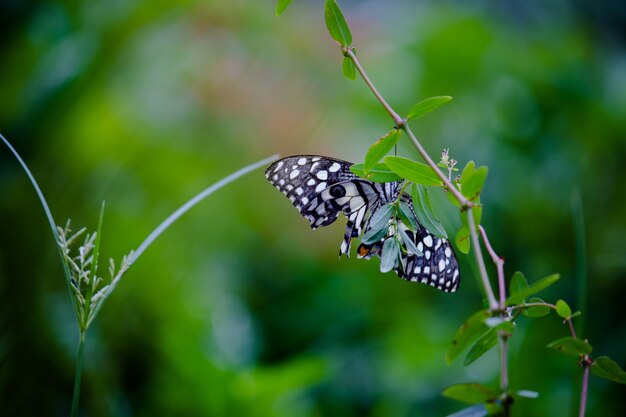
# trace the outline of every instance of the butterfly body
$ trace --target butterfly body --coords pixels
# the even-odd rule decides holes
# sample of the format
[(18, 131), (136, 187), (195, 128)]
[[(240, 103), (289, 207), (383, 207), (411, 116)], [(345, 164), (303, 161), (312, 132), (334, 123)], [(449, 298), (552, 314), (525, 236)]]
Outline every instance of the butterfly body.
[[(340, 253), (349, 256), (352, 239), (361, 236), (362, 232), (370, 230), (372, 217), (383, 208), (401, 201), (413, 211), (411, 199), (403, 193), (401, 182), (375, 183), (359, 177), (350, 171), (351, 162), (317, 155), (299, 155), (281, 159), (270, 165), (265, 172), (266, 178), (287, 197), (314, 229), (332, 224), (338, 217), (341, 212), (348, 218)], [(390, 219), (387, 233), (378, 240), (370, 243), (361, 243), (357, 251), (358, 257), (368, 259), (375, 255), (381, 257), (387, 239), (397, 239), (396, 234), (400, 233), (410, 240), (412, 251), (406, 246), (402, 246), (402, 254), (394, 269), (398, 276), (406, 280), (423, 283), (447, 292), (457, 291), (460, 281), (458, 263), (449, 242), (433, 235), (416, 221), (417, 228), (411, 227), (398, 219)]]

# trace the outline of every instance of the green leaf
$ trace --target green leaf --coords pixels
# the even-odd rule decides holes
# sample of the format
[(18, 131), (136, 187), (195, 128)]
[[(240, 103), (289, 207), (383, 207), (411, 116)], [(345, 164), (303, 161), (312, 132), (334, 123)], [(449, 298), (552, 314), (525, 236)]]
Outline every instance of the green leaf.
[(594, 360), (593, 364), (591, 366), (591, 372), (598, 376), (620, 384), (626, 384), (626, 372), (613, 360), (606, 356), (601, 356)]
[(412, 199), (416, 215), (423, 226), (430, 232), (436, 236), (444, 239), (448, 238), (446, 231), (433, 212), (427, 189), (422, 185), (414, 183), (412, 191)]
[(388, 224), (394, 212), (393, 204), (387, 203), (378, 210), (375, 211), (368, 223), (368, 229), (362, 239), (362, 243), (367, 244), (371, 244), (379, 241), (388, 233)]
[[(523, 314), (527, 317), (532, 318), (539, 318), (548, 315), (551, 311), (549, 307), (545, 306), (533, 306), (527, 308), (523, 310)], [(531, 298), (528, 303), (543, 303), (544, 301), (539, 298)]]
[(572, 313), (571, 309), (567, 303), (563, 300), (561, 299), (556, 302), (556, 308), (557, 314), (561, 317), (566, 319), (570, 317)]
[(449, 96), (437, 96), (425, 99), (419, 102), (412, 107), (406, 117), (407, 120), (414, 120), (419, 118), (436, 109), (446, 103), (453, 99)]
[(485, 405), (483, 404), (477, 404), (461, 410), (452, 414), (450, 414), (446, 417), (483, 417), (488, 415), (489, 413)]
[(384, 243), (381, 255), (380, 267), (380, 271), (384, 273), (391, 271), (395, 267), (396, 267), (401, 253), (398, 241), (394, 238), (389, 238)]
[(411, 208), (408, 203), (404, 201), (400, 201), (399, 206), (398, 214), (403, 223), (408, 227), (411, 231), (416, 232), (418, 225), (418, 221), (415, 212)]
[(475, 383), (468, 383), (466, 384), (457, 384), (450, 386), (443, 391), (442, 395), (459, 401), (471, 404), (490, 402), (498, 398), (499, 394), (498, 391), (490, 387)]
[(456, 235), (455, 240), (458, 250), (464, 254), (468, 254), (470, 249), (470, 233), (468, 227), (462, 226), (459, 230)]
[(510, 296), (506, 303), (507, 306), (522, 303), (526, 298), (539, 292), (543, 290), (558, 281), (560, 277), (558, 274), (553, 274), (538, 281), (517, 293)]
[(278, 0), (276, 7), (276, 15), (279, 16), (280, 16), (289, 5), (292, 1), (293, 0)]
[(412, 182), (419, 184), (436, 186), (440, 186), (442, 182), (432, 169), (432, 168), (427, 165), (416, 162), (402, 157), (392, 156), (388, 156), (383, 160), (387, 166), (401, 177)]
[(364, 168), (366, 175), (373, 168), (374, 168), (379, 161), (397, 144), (401, 136), (401, 131), (397, 129), (393, 129), (374, 143), (368, 150), (364, 162)]
[[(479, 231), (479, 226), (482, 218), (482, 214), (483, 208), (481, 204), (480, 206), (479, 200), (477, 200), (474, 207), (471, 208), (471, 211), (474, 217), (474, 221), (477, 232)], [(462, 225), (469, 229), (469, 225), (467, 215), (468, 217), (468, 210), (460, 210), (459, 213)]]
[(351, 58), (344, 56), (342, 68), (342, 72), (345, 77), (350, 80), (356, 80), (357, 76), (357, 70), (355, 65)]
[(528, 288), (528, 284), (526, 279), (522, 272), (516, 271), (513, 275), (510, 282), (509, 286), (509, 290), (511, 295), (515, 295)]
[(398, 231), (406, 248), (409, 253), (421, 257), (423, 256), (423, 254), (417, 247), (414, 242), (408, 235), (404, 229), (400, 228), (399, 227)]
[(340, 9), (335, 0), (326, 0), (325, 5), (325, 20), (327, 28), (331, 37), (343, 46), (349, 46), (352, 42), (352, 36), (350, 30)]
[(445, 357), (446, 363), (450, 364), (464, 350), (482, 334), (488, 330), (488, 329), (484, 322), (484, 321), (491, 316), (488, 310), (482, 310), (475, 313), (466, 320), (458, 329), (453, 340), (446, 353)]
[(376, 182), (385, 182), (402, 181), (402, 178), (398, 176), (395, 172), (391, 171), (384, 163), (378, 163), (374, 168), (370, 170), (366, 176), (364, 169), (364, 164), (360, 163), (361, 164), (355, 164), (350, 167), (351, 172), (360, 177), (365, 178), (371, 181)]
[(497, 341), (497, 332), (495, 328), (491, 328), (485, 333), (481, 337), (472, 347), (466, 356), (464, 362), (464, 367), (469, 365), (478, 359), (490, 350), (496, 345)]
[(487, 175), (488, 169), (485, 165), (475, 169), (474, 161), (469, 161), (463, 171), (461, 177), (461, 191), (464, 196), (471, 200), (475, 200), (479, 195), (484, 185)]
[(585, 341), (576, 338), (570, 337), (565, 337), (549, 343), (547, 347), (560, 351), (566, 354), (577, 356), (590, 354), (592, 351), (592, 346)]

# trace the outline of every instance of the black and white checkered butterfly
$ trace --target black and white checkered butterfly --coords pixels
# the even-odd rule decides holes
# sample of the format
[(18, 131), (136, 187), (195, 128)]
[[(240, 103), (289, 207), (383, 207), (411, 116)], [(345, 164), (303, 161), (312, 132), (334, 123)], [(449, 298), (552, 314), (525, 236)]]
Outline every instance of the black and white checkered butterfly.
[[(348, 219), (340, 253), (349, 256), (352, 239), (360, 236), (364, 230), (368, 230), (370, 221), (376, 212), (384, 206), (397, 200), (401, 191), (400, 182), (376, 183), (358, 177), (350, 171), (351, 163), (333, 158), (313, 155), (300, 155), (284, 158), (273, 163), (265, 171), (266, 178), (280, 191), (285, 195), (308, 221), (313, 229), (333, 223), (341, 211)], [(446, 292), (455, 292), (460, 284), (459, 266), (453, 250), (449, 242), (430, 233), (419, 222), (414, 232), (400, 222), (398, 225), (414, 244), (415, 251), (403, 249), (400, 261), (394, 269), (398, 276), (406, 280), (430, 285)], [(393, 236), (387, 234), (378, 241), (368, 244), (361, 243), (357, 250), (358, 257), (368, 259), (375, 255), (382, 256), (385, 241)], [(403, 194), (400, 198), (413, 210), (411, 199)]]

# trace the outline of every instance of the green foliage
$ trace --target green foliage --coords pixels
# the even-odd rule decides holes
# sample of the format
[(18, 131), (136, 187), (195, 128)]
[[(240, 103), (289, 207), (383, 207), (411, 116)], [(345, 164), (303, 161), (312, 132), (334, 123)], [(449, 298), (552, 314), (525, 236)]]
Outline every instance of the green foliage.
[(412, 190), (412, 199), (415, 212), (420, 222), (428, 231), (437, 236), (444, 239), (448, 238), (446, 231), (433, 212), (427, 188), (420, 184), (414, 184)]
[(418, 222), (414, 209), (413, 211), (407, 202), (403, 201), (399, 201), (397, 213), (398, 216), (402, 221), (411, 231), (416, 232), (418, 228)]
[(567, 303), (563, 300), (559, 299), (556, 303), (556, 310), (558, 315), (563, 318), (567, 319), (571, 317), (572, 313), (571, 309)]
[(425, 99), (419, 102), (412, 107), (406, 117), (407, 120), (414, 120), (420, 118), (436, 109), (446, 103), (453, 99), (449, 96), (437, 96)]
[(494, 328), (492, 328), (482, 335), (469, 351), (465, 358), (463, 365), (468, 366), (478, 359), (494, 347), (497, 343), (497, 330)]
[(462, 172), (460, 183), (461, 187), (461, 191), (463, 195), (472, 201), (476, 200), (481, 192), (487, 176), (488, 170), (487, 166), (482, 166), (476, 169), (474, 162), (470, 160), (465, 167)]
[[(543, 317), (549, 314), (551, 310), (549, 306), (531, 306), (523, 310), (523, 314), (527, 317), (532, 318), (538, 318)], [(529, 303), (546, 303), (542, 299), (534, 297), (529, 299)]]
[(442, 393), (446, 397), (470, 404), (474, 404), (492, 402), (498, 398), (500, 392), (490, 387), (476, 383), (470, 383), (466, 384), (455, 384), (445, 389)]
[(277, 2), (275, 11), (277, 16), (280, 16), (290, 4), (293, 1), (291, 0), (278, 0)]
[(432, 168), (427, 165), (410, 160), (406, 158), (395, 156), (388, 156), (384, 158), (385, 165), (402, 178), (417, 184), (436, 186), (440, 186), (442, 183), (441, 179), (433, 172)]
[(470, 232), (468, 226), (462, 226), (457, 232), (455, 236), (455, 243), (459, 251), (464, 254), (469, 254), (470, 248)]
[(557, 350), (566, 354), (575, 356), (586, 355), (590, 354), (592, 351), (592, 346), (585, 341), (576, 338), (570, 337), (565, 337), (549, 343), (547, 347)]
[(594, 360), (591, 366), (591, 372), (598, 376), (611, 381), (622, 384), (626, 384), (626, 372), (613, 360), (606, 356), (601, 356)]
[(489, 330), (485, 324), (485, 320), (490, 317), (490, 312), (486, 310), (482, 310), (475, 313), (471, 316), (459, 327), (451, 344), (448, 348), (445, 357), (446, 362), (449, 364), (465, 350), (471, 344), (487, 331)]
[(526, 298), (539, 292), (545, 289), (553, 284), (558, 281), (560, 277), (559, 274), (553, 274), (540, 280), (510, 296), (506, 302), (506, 306), (523, 303), (526, 299)]
[(398, 142), (401, 136), (401, 131), (397, 129), (393, 129), (375, 142), (368, 150), (364, 162), (364, 171), (366, 176), (377, 164)]
[(394, 209), (393, 205), (388, 203), (383, 206), (373, 214), (369, 222), (369, 229), (366, 231), (361, 240), (365, 244), (371, 244), (380, 241), (387, 234), (389, 221), (394, 213)]
[(341, 11), (335, 0), (326, 0), (325, 5), (325, 20), (327, 28), (331, 37), (341, 45), (345, 47), (350, 45), (352, 42), (352, 36), (349, 28)]
[(380, 266), (380, 271), (384, 273), (388, 272), (397, 267), (399, 259), (401, 253), (399, 244), (395, 237), (391, 237), (386, 240), (383, 246), (381, 257)]
[(402, 181), (402, 178), (395, 173), (395, 172), (388, 168), (386, 164), (382, 162), (375, 165), (369, 172), (369, 173), (365, 175), (364, 164), (361, 163), (352, 165), (350, 168), (351, 172), (360, 177), (365, 178), (371, 181), (384, 183), (382, 182)]
[(344, 56), (343, 60), (342, 71), (343, 75), (348, 79), (353, 81), (357, 79), (357, 69), (354, 63), (350, 57), (346, 56)]

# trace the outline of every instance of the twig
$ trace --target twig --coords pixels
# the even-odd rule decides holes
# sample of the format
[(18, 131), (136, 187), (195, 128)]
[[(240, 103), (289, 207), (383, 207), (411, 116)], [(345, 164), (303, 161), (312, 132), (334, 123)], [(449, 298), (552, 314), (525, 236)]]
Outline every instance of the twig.
[(485, 247), (497, 269), (497, 273), (499, 292), (499, 306), (502, 311), (505, 307), (506, 295), (506, 291), (504, 275), (504, 261), (502, 257), (498, 256), (492, 247), (488, 238), (485, 230), (482, 225), (479, 225), (479, 230), (484, 243)]

